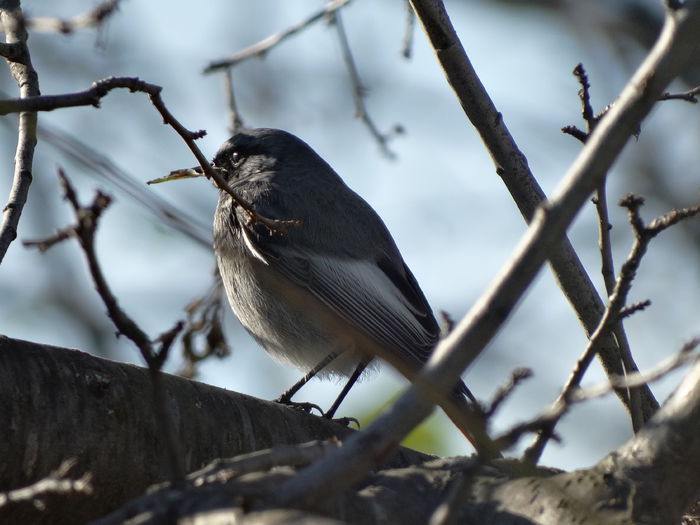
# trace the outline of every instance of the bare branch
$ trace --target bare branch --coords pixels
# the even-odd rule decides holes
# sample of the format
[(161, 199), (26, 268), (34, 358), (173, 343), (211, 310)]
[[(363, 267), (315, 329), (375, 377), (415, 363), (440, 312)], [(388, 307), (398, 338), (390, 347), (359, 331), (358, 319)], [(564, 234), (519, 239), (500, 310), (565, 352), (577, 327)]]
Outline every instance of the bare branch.
[[(700, 4), (695, 0), (673, 18), (669, 18), (655, 47), (633, 77), (615, 105), (598, 126), (548, 203), (536, 213), (528, 230), (509, 262), (468, 313), (448, 336), (440, 341), (412, 387), (391, 407), (369, 426), (346, 440), (343, 447), (327, 458), (311, 465), (280, 486), (277, 492), (280, 504), (304, 505), (312, 498), (317, 501), (334, 495), (355, 483), (389, 450), (431, 412), (433, 404), (422, 395), (420, 383), (431, 385), (437, 391), (444, 391), (457, 381), (462, 372), (479, 354), (504, 322), (578, 211), (605, 174), (630, 137), (632, 130), (649, 112), (663, 89), (697, 54), (700, 43), (696, 37), (700, 30)], [(441, 3), (411, 0), (429, 34), (435, 24), (446, 23), (446, 14)], [(443, 53), (462, 52), (458, 41), (447, 42), (443, 39), (434, 46)], [(442, 19), (435, 19), (437, 12), (442, 13)], [(393, 431), (387, 435), (385, 428)]]
[(367, 89), (363, 86), (358, 72), (341, 18), (340, 12), (334, 12), (331, 16), (336, 28), (343, 58), (345, 64), (349, 75), (354, 104), (355, 104), (355, 117), (361, 119), (379, 145), (382, 152), (387, 158), (395, 158), (395, 154), (388, 148), (388, 141), (396, 135), (402, 132), (401, 126), (395, 126), (393, 133), (385, 134), (379, 131), (376, 125), (369, 115), (364, 101)]
[[(432, 44), (449, 82), (469, 119), (475, 127), (491, 155), (496, 168), (526, 221), (531, 222), (536, 210), (545, 200), (546, 196), (529, 169), (526, 158), (518, 148), (501, 115), (493, 103), (473, 68), (450, 21), (442, 2), (438, 0), (413, 0), (412, 4)], [(567, 237), (561, 236), (549, 256), (549, 261), (560, 287), (572, 306), (589, 336), (596, 328), (605, 308), (602, 300)], [(609, 334), (604, 340), (599, 355), (607, 374), (619, 374), (623, 372), (621, 350), (613, 335)], [(649, 388), (641, 392), (645, 420), (650, 417), (659, 406)], [(633, 409), (625, 395), (619, 397), (629, 411)]]
[(92, 28), (101, 26), (109, 16), (117, 10), (120, 0), (105, 0), (93, 8), (86, 12), (75, 16), (69, 19), (63, 19), (52, 17), (31, 17), (25, 18), (24, 23), (28, 29), (43, 32), (56, 32), (64, 34), (69, 34), (79, 29), (86, 28)]
[[(609, 222), (606, 189), (606, 182), (605, 177), (596, 190), (593, 199), (598, 216), (599, 248), (601, 255), (601, 271), (608, 296), (612, 295), (615, 284), (615, 273), (610, 235), (611, 226)], [(590, 82), (583, 66), (580, 62), (574, 69), (573, 73), (581, 86), (578, 94), (582, 109), (582, 117), (587, 126), (585, 132), (574, 126), (569, 126), (562, 128), (563, 132), (572, 135), (584, 144), (602, 117), (606, 114), (610, 107), (606, 107), (600, 114), (595, 115), (590, 100)], [(624, 315), (619, 315), (618, 320), (611, 331), (614, 335), (619, 351), (623, 374), (637, 370), (622, 322)], [(635, 432), (643, 425), (648, 416), (648, 410), (646, 417), (643, 409), (642, 392), (637, 390), (631, 391), (617, 393), (626, 404), (632, 423), (632, 427)], [(606, 333), (602, 337), (610, 337)]]
[(413, 40), (415, 29), (415, 25), (416, 17), (409, 0), (405, 0), (407, 14), (406, 21), (406, 26), (403, 39), (402, 51), (403, 58), (410, 59), (412, 54)]
[(488, 408), (485, 412), (486, 418), (489, 418), (495, 414), (505, 400), (512, 394), (521, 382), (532, 377), (533, 373), (531, 369), (525, 368), (517, 368), (512, 373), (508, 383), (498, 388)]
[(231, 67), (225, 69), (224, 81), (229, 111), (229, 130), (231, 135), (235, 135), (244, 125), (237, 107), (234, 90), (233, 77), (233, 72)]
[(125, 336), (135, 344), (147, 365), (151, 376), (153, 387), (155, 413), (167, 445), (172, 483), (179, 483), (184, 477), (184, 468), (180, 445), (174, 431), (166, 406), (166, 401), (162, 386), (160, 370), (174, 339), (182, 328), (183, 323), (179, 322), (170, 330), (154, 341), (160, 344), (157, 351), (147, 334), (120, 307), (105, 278), (97, 258), (95, 247), (95, 236), (101, 215), (111, 203), (111, 198), (98, 190), (90, 206), (81, 206), (72, 184), (60, 168), (58, 174), (66, 198), (72, 206), (77, 224), (63, 230), (49, 240), (41, 241), (24, 241), (25, 246), (47, 247), (72, 236), (78, 240), (86, 257), (89, 269), (96, 289), (107, 309), (108, 315), (120, 334)]
[[(616, 391), (637, 388), (643, 385), (647, 385), (662, 378), (673, 371), (700, 358), (695, 351), (700, 344), (700, 338), (695, 338), (684, 344), (680, 351), (646, 371), (642, 372), (637, 371), (623, 376), (611, 376), (608, 382), (584, 388), (577, 387), (571, 390), (568, 396), (558, 398), (556, 402), (536, 417), (526, 422), (515, 425), (495, 440), (504, 451), (515, 445), (523, 435), (535, 432), (539, 433), (546, 429), (550, 431), (561, 417), (565, 414), (576, 404), (605, 396)], [(559, 441), (558, 435), (552, 434), (549, 438)]]
[[(37, 114), (30, 111), (22, 111), (19, 116), (18, 139), (16, 148), (13, 180), (7, 203), (3, 209), (3, 218), (0, 227), (0, 264), (10, 245), (17, 235), (17, 230), (22, 211), (27, 198), (32, 178), (32, 170), (33, 156), (36, 143)], [(0, 7), (0, 23), (5, 27), (6, 41), (3, 57), (10, 59), (9, 66), (12, 74), (19, 87), (19, 97), (25, 99), (39, 95), (39, 87), (38, 76), (32, 65), (29, 52), (26, 44), (27, 34), (23, 26), (17, 21), (22, 15), (18, 1), (15, 8)]]
[[(700, 205), (670, 212), (652, 222), (649, 227), (645, 226), (639, 214), (639, 210), (644, 200), (629, 194), (619, 203), (628, 209), (629, 220), (635, 232), (636, 239), (626, 261), (622, 266), (607, 307), (598, 327), (591, 337), (587, 346), (554, 404), (552, 410), (556, 411), (554, 407), (566, 402), (578, 386), (598, 350), (600, 338), (607, 331), (611, 330), (619, 321), (634, 279), (650, 241), (660, 232), (681, 220), (700, 213)], [(524, 459), (532, 463), (537, 463), (561, 414), (551, 420), (549, 426), (544, 427), (524, 455)], [(645, 303), (639, 303), (632, 311), (639, 311)], [(628, 308), (626, 314), (632, 313)]]
[(40, 499), (50, 493), (57, 494), (66, 494), (81, 493), (87, 495), (93, 494), (92, 479), (92, 474), (89, 472), (84, 473), (79, 479), (70, 479), (68, 475), (77, 462), (74, 458), (62, 462), (60, 466), (44, 478), (29, 486), (2, 493), (0, 493), (0, 507), (4, 507), (21, 502), (31, 502), (36, 505), (41, 505)]
[(22, 111), (50, 111), (58, 108), (80, 106), (93, 106), (98, 107), (101, 99), (114, 89), (125, 88), (133, 92), (142, 92), (148, 94), (151, 102), (162, 116), (164, 123), (171, 126), (183, 139), (199, 163), (205, 176), (214, 180), (220, 189), (227, 192), (233, 199), (248, 215), (251, 221), (262, 223), (272, 233), (283, 233), (300, 223), (292, 218), (288, 220), (270, 219), (257, 213), (250, 204), (235, 193), (218, 172), (214, 170), (194, 141), (206, 135), (205, 130), (189, 131), (179, 122), (166, 107), (160, 95), (162, 87), (145, 82), (135, 77), (111, 77), (93, 83), (90, 89), (81, 92), (49, 96), (36, 96), (25, 99), (13, 99), (0, 101), (0, 114)]
[[(187, 317), (182, 337), (183, 357), (185, 362), (178, 374), (191, 379), (196, 376), (198, 363), (213, 355), (219, 358), (228, 356), (230, 351), (222, 325), (222, 317), (225, 307), (221, 280), (217, 269), (214, 283), (206, 295), (190, 302), (185, 309)], [(205, 342), (203, 349), (198, 349), (195, 340), (203, 333)]]
[(640, 372), (635, 372), (626, 376), (613, 376), (610, 382), (577, 390), (571, 397), (571, 402), (579, 402), (604, 396), (616, 389), (637, 387), (643, 384), (648, 384), (662, 378), (671, 372), (691, 362), (696, 360), (700, 357), (694, 352), (700, 344), (700, 338), (696, 337), (684, 344), (680, 350), (673, 355), (648, 370)]
[(204, 73), (210, 73), (222, 69), (226, 69), (236, 65), (245, 60), (254, 57), (263, 57), (267, 52), (281, 43), (281, 42), (308, 27), (318, 21), (324, 19), (332, 13), (348, 4), (351, 0), (335, 0), (328, 3), (325, 7), (306, 18), (283, 31), (267, 38), (226, 58), (213, 61), (204, 69)]
[(588, 133), (590, 134), (599, 120), (594, 114), (590, 100), (590, 84), (583, 65), (580, 63), (575, 67), (573, 72), (581, 85), (581, 89), (579, 91), (579, 97), (581, 101), (582, 109), (582, 117), (586, 124)]
[(660, 96), (658, 99), (662, 101), (667, 100), (681, 100), (689, 102), (694, 104), (699, 102), (696, 95), (700, 94), (700, 86), (699, 86), (685, 92), (672, 94), (667, 92)]

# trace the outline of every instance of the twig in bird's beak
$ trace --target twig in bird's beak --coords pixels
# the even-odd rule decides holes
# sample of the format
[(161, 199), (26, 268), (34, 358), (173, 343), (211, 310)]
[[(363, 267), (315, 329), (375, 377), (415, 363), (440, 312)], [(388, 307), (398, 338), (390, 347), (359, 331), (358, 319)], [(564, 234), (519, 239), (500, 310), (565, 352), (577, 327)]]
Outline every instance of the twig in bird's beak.
[(175, 180), (193, 178), (202, 177), (203, 173), (201, 167), (197, 167), (195, 168), (180, 169), (171, 172), (166, 176), (147, 181), (148, 185), (161, 183), (170, 181)]

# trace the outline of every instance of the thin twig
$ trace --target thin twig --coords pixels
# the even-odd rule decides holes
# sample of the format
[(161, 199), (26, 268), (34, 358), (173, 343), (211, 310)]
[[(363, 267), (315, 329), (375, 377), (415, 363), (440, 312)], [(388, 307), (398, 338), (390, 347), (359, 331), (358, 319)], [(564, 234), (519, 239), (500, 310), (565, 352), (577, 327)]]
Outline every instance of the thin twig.
[(409, 0), (405, 0), (407, 14), (403, 40), (402, 43), (402, 56), (407, 59), (410, 59), (412, 55), (413, 44), (413, 40), (415, 32), (415, 27), (416, 17)]
[[(599, 248), (601, 255), (601, 269), (608, 298), (612, 294), (615, 284), (615, 274), (610, 234), (611, 224), (609, 223), (606, 190), (606, 177), (604, 177), (598, 187), (592, 200), (595, 204), (598, 218), (599, 242)], [(609, 106), (596, 116), (590, 101), (590, 83), (582, 63), (578, 63), (573, 72), (581, 87), (578, 93), (582, 110), (582, 118), (587, 126), (585, 132), (573, 126), (563, 127), (562, 131), (573, 136), (585, 144), (588, 138), (609, 108)], [(619, 350), (621, 367), (624, 374), (637, 370), (622, 322), (624, 316), (620, 315), (618, 321), (611, 332), (614, 336)], [(637, 391), (618, 392), (619, 397), (624, 397), (632, 423), (632, 427), (635, 432), (643, 425), (646, 419), (642, 406), (642, 392)]]
[[(608, 296), (613, 295), (615, 284), (615, 273), (610, 232), (612, 226), (609, 222), (606, 188), (606, 180), (605, 178), (596, 191), (594, 201), (598, 217), (599, 241), (599, 247), (601, 255), (601, 271)], [(618, 315), (618, 322), (614, 324), (612, 331), (618, 343), (624, 375), (638, 371), (636, 364), (632, 358), (631, 348), (624, 328), (623, 319), (641, 309), (633, 309), (626, 307), (621, 309)], [(629, 412), (632, 424), (633, 431), (637, 432), (644, 424), (646, 420), (642, 406), (641, 391), (627, 389), (625, 392), (628, 400)]]
[(695, 104), (698, 103), (698, 99), (696, 95), (700, 94), (700, 86), (699, 86), (685, 92), (672, 94), (667, 92), (663, 94), (658, 98), (662, 101), (667, 100), (681, 100)]
[[(681, 220), (691, 217), (700, 212), (700, 205), (672, 211), (655, 220), (647, 227), (639, 214), (639, 210), (643, 203), (643, 199), (629, 195), (621, 201), (620, 205), (626, 207), (628, 211), (629, 221), (635, 233), (635, 241), (625, 263), (622, 265), (607, 307), (598, 327), (592, 335), (584, 351), (554, 404), (552, 411), (557, 412), (554, 408), (570, 398), (574, 390), (578, 388), (585, 372), (595, 356), (599, 346), (599, 340), (605, 332), (610, 330), (618, 323), (634, 278), (650, 242), (657, 234)], [(557, 417), (553, 417), (548, 426), (543, 427), (524, 455), (525, 460), (534, 464), (538, 462), (545, 447), (561, 414)]]
[(233, 78), (233, 73), (232, 66), (224, 69), (224, 75), (223, 75), (228, 108), (229, 110), (229, 130), (231, 135), (235, 135), (244, 125), (237, 107), (235, 96)]
[(397, 125), (392, 133), (382, 133), (371, 118), (367, 110), (365, 103), (366, 89), (363, 85), (356, 66), (342, 20), (340, 12), (334, 12), (331, 19), (335, 26), (339, 41), (342, 55), (350, 80), (353, 99), (355, 107), (355, 117), (360, 119), (365, 125), (378, 144), (383, 154), (387, 157), (392, 159), (396, 157), (395, 153), (389, 149), (388, 143), (395, 135), (402, 132), (402, 128)]
[[(22, 211), (27, 198), (32, 178), (32, 170), (33, 156), (36, 143), (37, 115), (29, 109), (20, 113), (19, 117), (17, 145), (14, 160), (14, 171), (12, 184), (7, 203), (3, 209), (3, 218), (0, 227), (0, 264), (10, 245), (17, 235), (17, 230)], [(6, 41), (5, 50), (12, 49), (5, 56), (9, 61), (10, 70), (19, 88), (19, 97), (24, 100), (39, 95), (39, 87), (38, 76), (32, 65), (29, 51), (26, 44), (27, 38), (26, 30), (19, 21), (23, 15), (17, 1), (17, 9), (0, 8), (0, 23), (5, 27)]]
[(576, 77), (581, 85), (581, 89), (579, 91), (579, 97), (581, 101), (582, 109), (582, 119), (586, 122), (589, 134), (594, 130), (597, 123), (590, 101), (590, 84), (583, 65), (580, 63), (574, 68), (573, 73)]
[(336, 0), (329, 3), (320, 10), (285, 30), (279, 33), (270, 36), (257, 43), (242, 50), (228, 57), (212, 61), (204, 70), (204, 74), (232, 67), (245, 60), (254, 57), (263, 57), (266, 53), (279, 44), (284, 40), (310, 26), (316, 22), (325, 18), (332, 13), (348, 4), (351, 0)]
[[(90, 206), (82, 206), (72, 185), (63, 171), (59, 169), (58, 176), (66, 198), (72, 207), (76, 220), (75, 224), (60, 231), (51, 238), (40, 241), (24, 241), (24, 246), (46, 248), (68, 238), (76, 238), (83, 249), (95, 287), (107, 310), (108, 315), (117, 329), (119, 335), (123, 335), (133, 342), (138, 349), (147, 365), (151, 377), (154, 399), (154, 408), (159, 427), (166, 442), (172, 483), (181, 483), (185, 473), (181, 448), (166, 407), (166, 400), (161, 380), (161, 368), (174, 339), (182, 328), (183, 323), (179, 322), (170, 330), (152, 342), (146, 333), (121, 309), (104, 276), (95, 251), (95, 237), (100, 218), (111, 202), (111, 198), (98, 190)], [(153, 342), (159, 343), (159, 348), (155, 348)]]
[(684, 344), (680, 350), (673, 355), (649, 369), (642, 372), (637, 371), (626, 376), (613, 376), (609, 382), (595, 386), (588, 387), (575, 391), (571, 398), (572, 401), (577, 402), (598, 398), (608, 394), (616, 389), (633, 388), (659, 380), (671, 372), (692, 361), (698, 359), (698, 355), (693, 353), (696, 348), (700, 345), (700, 338), (696, 337)]
[(0, 492), (0, 507), (6, 507), (14, 503), (27, 502), (35, 502), (47, 494), (59, 494), (63, 495), (80, 493), (88, 496), (93, 494), (94, 490), (92, 483), (93, 474), (89, 472), (84, 473), (79, 479), (72, 479), (68, 477), (72, 469), (76, 464), (78, 460), (72, 459), (62, 461), (58, 468), (45, 477), (29, 486), (5, 492)]
[(100, 27), (110, 15), (111, 15), (117, 10), (120, 0), (105, 0), (86, 12), (75, 16), (69, 19), (63, 19), (55, 17), (27, 17), (22, 20), (23, 24), (29, 29), (42, 32), (56, 32), (64, 34), (69, 34), (79, 29), (86, 28)]
[[(576, 404), (602, 397), (617, 391), (638, 388), (656, 381), (664, 377), (669, 373), (693, 361), (700, 359), (699, 355), (693, 351), (700, 345), (700, 338), (694, 338), (683, 345), (681, 349), (672, 356), (643, 372), (636, 371), (624, 376), (610, 376), (607, 382), (584, 388), (576, 387), (566, 398), (560, 398), (548, 408), (531, 420), (515, 425), (495, 440), (502, 450), (507, 450), (513, 446), (526, 434), (540, 432), (544, 429), (549, 429)], [(549, 438), (559, 442), (559, 438), (555, 433)]]
[[(194, 378), (197, 373), (197, 364), (213, 355), (219, 358), (228, 356), (230, 351), (222, 325), (222, 316), (225, 307), (221, 280), (217, 269), (214, 282), (207, 294), (192, 301), (186, 306), (185, 311), (187, 315), (186, 323), (182, 335), (182, 351), (184, 363), (177, 374), (189, 378)], [(195, 339), (203, 333), (205, 342), (203, 350), (196, 347)]]
[(485, 416), (487, 420), (492, 417), (500, 407), (505, 400), (512, 394), (521, 382), (533, 376), (532, 370), (527, 368), (518, 368), (513, 371), (509, 380), (508, 383), (498, 388), (487, 410), (485, 410)]
[(609, 219), (605, 182), (603, 182), (596, 191), (593, 201), (596, 208), (598, 218), (599, 248), (601, 255), (601, 272), (608, 296), (612, 294), (615, 284), (615, 274), (610, 232), (612, 228)]
[(196, 158), (205, 176), (214, 180), (217, 186), (231, 196), (238, 206), (246, 212), (251, 222), (257, 222), (263, 225), (272, 233), (284, 233), (291, 227), (298, 225), (298, 221), (291, 218), (287, 220), (271, 219), (257, 213), (252, 206), (233, 191), (224, 179), (211, 165), (194, 141), (206, 135), (205, 130), (189, 131), (179, 122), (166, 107), (160, 95), (162, 87), (145, 82), (135, 77), (110, 77), (93, 83), (90, 88), (81, 92), (60, 95), (42, 96), (35, 96), (24, 99), (12, 99), (0, 101), (0, 115), (14, 112), (39, 111), (49, 111), (63, 107), (90, 106), (98, 107), (101, 99), (114, 89), (128, 89), (132, 92), (142, 92), (147, 94), (151, 102), (161, 115), (165, 124), (169, 125), (180, 135)]
[(595, 128), (597, 124), (607, 111), (609, 107), (599, 114), (595, 116), (590, 100), (590, 84), (585, 70), (583, 64), (579, 63), (574, 67), (573, 74), (581, 86), (578, 93), (581, 104), (582, 112), (582, 118), (586, 124), (586, 132), (572, 125), (561, 128), (562, 132), (570, 135), (584, 143)]

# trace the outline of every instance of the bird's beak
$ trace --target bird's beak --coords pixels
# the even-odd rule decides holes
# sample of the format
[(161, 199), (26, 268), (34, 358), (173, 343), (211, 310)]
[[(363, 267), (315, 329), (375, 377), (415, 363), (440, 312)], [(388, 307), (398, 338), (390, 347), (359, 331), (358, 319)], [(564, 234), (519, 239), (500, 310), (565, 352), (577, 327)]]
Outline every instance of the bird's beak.
[(146, 182), (148, 185), (171, 181), (175, 180), (202, 177), (204, 173), (200, 165), (196, 167), (176, 170), (171, 172), (166, 176), (151, 180)]

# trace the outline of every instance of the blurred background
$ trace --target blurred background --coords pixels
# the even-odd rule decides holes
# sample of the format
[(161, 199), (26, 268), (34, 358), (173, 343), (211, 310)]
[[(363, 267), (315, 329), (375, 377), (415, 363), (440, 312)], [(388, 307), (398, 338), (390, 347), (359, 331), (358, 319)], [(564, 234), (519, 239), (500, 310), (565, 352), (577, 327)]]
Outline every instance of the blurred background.
[[(321, 20), (265, 55), (242, 63), (232, 72), (239, 110), (247, 126), (284, 128), (306, 140), (382, 216), (435, 311), (443, 310), (459, 321), (505, 262), (526, 226), (451, 90), (419, 25), (414, 28), (410, 60), (401, 56), (408, 12), (404, 2), (353, 1), (342, 10), (343, 23), (366, 94), (366, 108), (380, 131), (405, 130), (387, 144), (395, 158), (388, 158), (355, 114), (351, 88), (335, 29)], [(19, 228), (19, 240), (45, 238), (74, 219), (57, 186), (56, 167), (62, 165), (86, 202), (98, 186), (116, 198), (99, 227), (97, 246), (103, 269), (123, 308), (154, 338), (184, 316), (183, 307), (210, 287), (214, 266), (213, 250), (206, 245), (217, 196), (211, 184), (199, 179), (146, 187), (145, 182), (196, 162), (173, 129), (164, 126), (146, 96), (121, 90), (104, 97), (101, 108), (71, 108), (41, 114), (34, 180)], [(581, 148), (578, 142), (560, 132), (562, 125), (582, 125), (573, 66), (582, 61), (590, 77), (593, 105), (598, 111), (613, 100), (653, 42), (663, 19), (662, 1), (447, 1), (452, 21), (473, 64), (547, 194), (554, 189)], [(198, 146), (210, 157), (230, 134), (224, 76), (202, 73), (206, 65), (283, 30), (323, 7), (323, 2), (212, 0), (195, 9), (192, 3), (125, 1), (99, 30), (83, 29), (69, 35), (33, 32), (28, 43), (43, 95), (78, 91), (107, 76), (135, 76), (162, 86), (164, 103), (187, 128), (208, 130)], [(140, 363), (134, 346), (117, 337), (93, 288), (80, 250), (76, 242), (64, 242), (44, 254), (12, 244), (0, 270), (0, 332), (12, 337), (79, 349), (115, 360)], [(464, 379), (479, 398), (488, 400), (516, 367), (531, 367), (535, 375), (508, 400), (494, 421), (495, 432), (534, 415), (553, 401), (586, 343), (583, 331), (546, 267), (506, 325)], [(608, 185), (615, 259), (619, 267), (633, 242), (624, 211), (614, 204), (629, 191), (646, 197), (645, 218), (697, 202), (700, 183), (700, 108), (682, 101), (660, 103), (614, 167)], [(700, 332), (700, 222), (696, 218), (654, 239), (629, 298), (632, 302), (651, 298), (653, 305), (625, 322), (631, 346), (640, 369), (653, 366)], [(575, 407), (558, 427), (563, 441), (547, 447), (542, 463), (567, 469), (591, 465), (631, 436), (630, 424), (622, 405), (612, 396)], [(302, 373), (268, 359), (227, 310), (224, 325), (232, 353), (223, 361), (213, 358), (200, 365), (197, 380), (271, 400), (297, 380)], [(406, 387), (403, 379), (386, 366), (353, 389), (339, 413), (366, 421)], [(442, 456), (471, 452), (443, 415), (437, 413), (411, 438), (410, 445)], [(569, 235), (595, 283), (603, 291), (593, 205), (581, 212)], [(17, 117), (10, 114), (0, 120), (0, 194), (5, 200), (11, 184)], [(71, 17), (94, 7), (94, 1), (36, 0), (23, 5), (26, 15)], [(295, 397), (329, 407), (341, 385), (315, 380)], [(163, 205), (153, 199), (164, 199), (184, 215), (201, 242), (173, 228), (158, 215)], [(651, 386), (662, 402), (682, 378), (682, 369)], [(670, 89), (681, 92), (698, 84), (700, 62)], [(16, 86), (5, 66), (0, 83), (5, 96), (16, 97)], [(175, 372), (183, 366), (178, 344), (165, 368)], [(586, 375), (585, 385), (605, 379), (597, 362)]]

